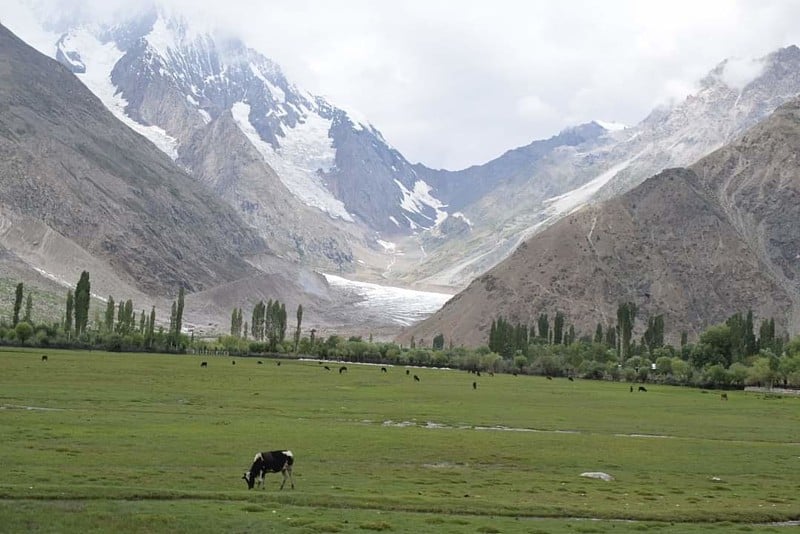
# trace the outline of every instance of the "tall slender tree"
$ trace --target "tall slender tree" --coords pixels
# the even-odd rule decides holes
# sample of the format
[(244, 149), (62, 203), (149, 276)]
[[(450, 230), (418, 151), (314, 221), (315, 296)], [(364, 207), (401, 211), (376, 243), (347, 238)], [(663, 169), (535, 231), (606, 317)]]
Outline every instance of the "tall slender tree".
[(19, 282), (16, 287), (15, 299), (13, 311), (12, 322), (12, 326), (15, 327), (19, 322), (19, 317), (22, 304), (23, 296), (23, 283)]
[(619, 330), (621, 359), (626, 360), (631, 357), (631, 345), (632, 331), (634, 326), (637, 309), (637, 305), (631, 302), (627, 302), (619, 305), (617, 314)]
[(155, 308), (156, 307), (152, 306), (150, 316), (148, 321), (147, 341), (148, 347), (151, 347), (154, 339), (154, 332), (156, 316)]
[(73, 292), (70, 288), (67, 293), (66, 302), (66, 308), (64, 324), (64, 331), (69, 335), (72, 331), (73, 322), (74, 314), (74, 299)]
[(565, 317), (561, 312), (557, 312), (554, 320), (553, 333), (553, 344), (561, 344), (563, 340), (564, 332), (564, 325)]
[(32, 324), (32, 292), (28, 291), (26, 299), (25, 311), (23, 321), (29, 323), (27, 324)]
[(107, 302), (104, 324), (105, 331), (110, 333), (110, 332), (114, 331), (114, 319), (115, 303), (113, 297), (109, 295)]
[(182, 329), (183, 316), (184, 310), (184, 288), (181, 286), (179, 289), (176, 311), (175, 330), (175, 344), (177, 345)]
[(296, 315), (297, 322), (296, 324), (296, 328), (294, 336), (294, 351), (296, 354), (298, 349), (301, 333), (301, 327), (303, 316), (303, 309), (302, 304), (298, 304)]
[(74, 310), (75, 314), (75, 334), (79, 335), (85, 332), (87, 327), (89, 314), (90, 300), (90, 279), (88, 271), (82, 271), (80, 278), (76, 286)]

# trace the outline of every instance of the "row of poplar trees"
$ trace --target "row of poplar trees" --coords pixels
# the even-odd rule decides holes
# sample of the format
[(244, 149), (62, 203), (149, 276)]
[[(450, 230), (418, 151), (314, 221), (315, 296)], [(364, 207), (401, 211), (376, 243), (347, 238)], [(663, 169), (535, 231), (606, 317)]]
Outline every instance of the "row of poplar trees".
[[(243, 312), (241, 308), (234, 308), (232, 312), (230, 334), (234, 337), (247, 339), (249, 337), (255, 341), (268, 341), (271, 350), (275, 350), (276, 346), (285, 342), (287, 327), (287, 317), (286, 306), (278, 300), (269, 300), (266, 305), (262, 300), (255, 304), (252, 311), (250, 324), (243, 320)], [(297, 322), (293, 342), (296, 350), (300, 337), (303, 314), (303, 305), (298, 305), (296, 314)]]
[[(529, 326), (522, 323), (512, 324), (501, 316), (493, 320), (490, 330), (488, 348), (506, 358), (510, 358), (518, 351), (525, 352), (530, 343), (563, 344), (568, 345), (576, 341), (576, 333), (573, 325), (566, 325), (564, 313), (557, 312), (551, 325), (550, 319), (547, 313), (541, 313), (534, 325)], [(605, 344), (617, 350), (619, 357), (623, 360), (629, 358), (632, 352), (632, 334), (638, 307), (633, 302), (620, 303), (617, 312), (617, 324), (604, 328), (602, 323), (598, 323), (592, 341)], [(649, 317), (647, 328), (642, 338), (642, 343), (650, 351), (664, 345), (664, 319), (662, 314)]]

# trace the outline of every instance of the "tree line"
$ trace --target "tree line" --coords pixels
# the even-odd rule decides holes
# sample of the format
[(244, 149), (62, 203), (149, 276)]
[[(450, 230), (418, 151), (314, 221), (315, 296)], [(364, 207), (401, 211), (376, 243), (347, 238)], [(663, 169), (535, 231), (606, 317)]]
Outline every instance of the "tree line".
[[(167, 329), (157, 323), (155, 306), (147, 313), (143, 308), (137, 315), (132, 300), (115, 302), (113, 296), (108, 296), (103, 316), (96, 309), (93, 324), (89, 320), (92, 297), (89, 271), (83, 271), (74, 288), (67, 289), (65, 306), (60, 320), (55, 322), (35, 321), (32, 314), (33, 302), (32, 292), (28, 292), (26, 297), (23, 283), (16, 284), (13, 310), (10, 324), (0, 319), (0, 343), (7, 344), (68, 348), (94, 348), (115, 351), (183, 352), (191, 340), (181, 332), (184, 303), (184, 289), (180, 287), (177, 300), (172, 302), (172, 310)], [(23, 298), (25, 302), (24, 316), (20, 317)]]
[(687, 333), (681, 331), (679, 347), (665, 343), (665, 316), (656, 314), (639, 323), (641, 336), (634, 336), (638, 310), (634, 303), (619, 303), (615, 324), (597, 324), (593, 334), (579, 334), (562, 312), (539, 314), (533, 324), (514, 323), (500, 316), (493, 319), (486, 345), (478, 347), (454, 347), (441, 332), (428, 342), (412, 339), (408, 347), (392, 342), (377, 342), (357, 336), (346, 338), (334, 334), (318, 340), (314, 329), (302, 334), (303, 306), (296, 307), (294, 331), (290, 334), (286, 305), (276, 299), (255, 303), (247, 316), (240, 306), (232, 310), (229, 334), (210, 339), (197, 339), (183, 332), (184, 291), (180, 287), (168, 321), (158, 323), (155, 307), (137, 312), (133, 302), (106, 299), (103, 315), (96, 309), (94, 322), (89, 323), (91, 298), (89, 273), (84, 271), (74, 289), (68, 290), (62, 319), (54, 323), (35, 323), (32, 298), (21, 283), (16, 286), (10, 322), (0, 319), (0, 343), (41, 347), (90, 348), (118, 351), (190, 352), (247, 355), (305, 356), (325, 359), (386, 364), (448, 367), (468, 370), (661, 383), (707, 387), (741, 387), (749, 385), (800, 387), (800, 338), (776, 335), (774, 319), (763, 319), (757, 326), (752, 311), (731, 315), (725, 322), (708, 327), (690, 344)]

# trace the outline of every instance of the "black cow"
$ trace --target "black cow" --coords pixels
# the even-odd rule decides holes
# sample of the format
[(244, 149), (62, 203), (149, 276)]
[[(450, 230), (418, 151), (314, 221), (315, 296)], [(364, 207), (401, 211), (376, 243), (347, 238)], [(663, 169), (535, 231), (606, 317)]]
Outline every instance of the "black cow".
[(415, 381), (419, 382), (420, 380), (420, 379), (415, 373), (413, 376), (414, 381)]
[(42, 355), (41, 357), (41, 361), (43, 362), (47, 362), (48, 360), (48, 356), (46, 355)]
[(330, 371), (331, 371), (330, 367), (326, 365), (324, 367), (325, 370)]
[(347, 367), (345, 366), (341, 366), (339, 369), (339, 374), (343, 374), (342, 373), (347, 371)]
[(720, 397), (721, 399), (726, 401), (728, 400), (728, 396), (727, 393), (721, 393)]
[(263, 363), (263, 362), (259, 360), (258, 362), (257, 360), (257, 364), (259, 365), (262, 365)]
[(281, 365), (281, 361), (277, 361), (277, 366), (280, 366)]
[(647, 392), (647, 389), (643, 386), (639, 386), (638, 389), (638, 391), (643, 392)]
[(206, 361), (202, 361), (204, 362), (201, 362), (200, 366), (203, 367), (203, 368), (208, 366), (208, 363)]
[(385, 367), (381, 367), (381, 370), (383, 373), (387, 373), (387, 368)]
[(410, 370), (408, 369), (406, 369), (406, 375), (409, 375), (410, 374)]
[(473, 389), (477, 389), (477, 384), (478, 383), (474, 382), (472, 384)]
[(293, 453), (289, 450), (277, 451), (264, 452), (256, 453), (249, 471), (245, 472), (242, 478), (247, 482), (248, 489), (252, 489), (256, 484), (260, 484), (263, 490), (265, 486), (264, 483), (265, 474), (281, 472), (284, 476), (280, 488), (282, 490), (287, 479), (290, 481), (292, 490), (294, 486), (292, 475), (292, 468), (294, 461)]
[(574, 381), (573, 377), (569, 376), (571, 377), (568, 377), (568, 379), (571, 383), (572, 382)]
[(236, 364), (235, 360), (232, 360), (232, 365), (235, 365)]

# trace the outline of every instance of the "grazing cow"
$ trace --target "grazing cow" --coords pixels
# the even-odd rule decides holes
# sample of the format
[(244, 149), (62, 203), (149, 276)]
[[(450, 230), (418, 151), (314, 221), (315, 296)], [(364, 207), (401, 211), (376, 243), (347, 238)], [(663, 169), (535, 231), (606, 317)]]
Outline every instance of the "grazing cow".
[(48, 360), (48, 356), (46, 355), (42, 355), (41, 357), (41, 361), (43, 362), (47, 362)]
[(568, 377), (568, 380), (572, 382), (575, 380), (571, 377)]
[(277, 366), (280, 366), (281, 365), (281, 361), (277, 361)]
[(420, 379), (415, 373), (413, 376), (414, 381), (415, 381), (419, 382), (420, 380)]
[(548, 380), (552, 380), (552, 377), (548, 376), (546, 376), (547, 381)]
[(326, 365), (324, 367), (325, 370), (330, 371), (331, 371), (330, 367)]
[(232, 365), (235, 365), (236, 364), (235, 360), (232, 360)]
[(512, 375), (516, 377), (517, 375), (518, 377), (518, 373), (516, 372), (512, 372)]
[(387, 368), (385, 367), (381, 367), (381, 370), (383, 373), (387, 373)]
[(341, 366), (339, 369), (339, 374), (343, 374), (342, 373), (347, 371), (347, 367), (345, 366)]
[(262, 365), (263, 363), (263, 362), (259, 360), (258, 362), (257, 360), (257, 364), (259, 365)]
[(630, 388), (630, 392), (633, 392), (633, 387), (631, 384)]
[(474, 382), (472, 384), (473, 389), (477, 389), (477, 384), (478, 383)]
[(643, 392), (647, 392), (647, 389), (643, 386), (639, 386), (638, 389), (638, 391)]
[(480, 378), (481, 374), (480, 371), (476, 371), (477, 376), (479, 376)]
[(275, 473), (280, 472), (284, 475), (280, 488), (282, 490), (288, 477), (293, 490), (294, 486), (292, 475), (292, 468), (294, 461), (293, 453), (289, 450), (278, 451), (262, 452), (256, 454), (249, 471), (244, 473), (243, 478), (248, 485), (248, 489), (252, 489), (254, 485), (260, 484), (262, 489), (264, 489), (264, 478), (266, 473)]
[(490, 371), (489, 373), (490, 377), (494, 377), (494, 373)]
[(727, 393), (721, 393), (720, 397), (722, 401), (723, 400), (727, 401), (728, 399)]
[(200, 368), (204, 368), (208, 366), (208, 363), (206, 361), (202, 361), (204, 362), (201, 362), (200, 366), (202, 367)]
[(410, 374), (410, 370), (408, 369), (406, 369), (406, 375), (409, 375)]

